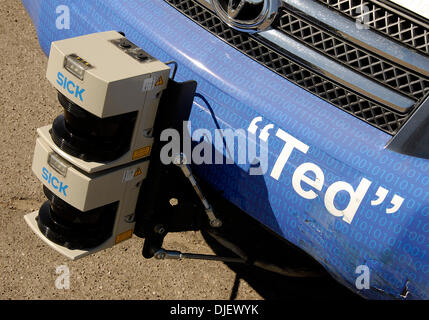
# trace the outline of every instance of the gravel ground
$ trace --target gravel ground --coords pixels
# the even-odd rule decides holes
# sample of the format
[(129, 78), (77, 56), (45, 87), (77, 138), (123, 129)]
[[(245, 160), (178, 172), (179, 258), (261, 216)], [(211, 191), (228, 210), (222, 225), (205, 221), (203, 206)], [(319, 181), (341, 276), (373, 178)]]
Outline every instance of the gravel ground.
[[(52, 122), (61, 111), (56, 98), (56, 94), (44, 76), (47, 59), (39, 47), (36, 34), (30, 19), (21, 3), (16, 0), (0, 0), (0, 48), (2, 55), (0, 62), (0, 243), (0, 299), (229, 299), (234, 283), (235, 273), (222, 263), (212, 262), (181, 262), (146, 260), (141, 256), (142, 240), (135, 237), (113, 248), (86, 258), (73, 262), (56, 253), (35, 236), (24, 221), (23, 216), (27, 213), (37, 210), (44, 200), (40, 183), (31, 172), (31, 164), (36, 135), (36, 129)], [(200, 233), (189, 232), (167, 235), (165, 247), (191, 252), (212, 253), (211, 249), (206, 245)], [(70, 270), (70, 290), (59, 290), (55, 287), (56, 267), (66, 264)], [(237, 293), (237, 299), (261, 299), (260, 295), (245, 281), (241, 279)]]

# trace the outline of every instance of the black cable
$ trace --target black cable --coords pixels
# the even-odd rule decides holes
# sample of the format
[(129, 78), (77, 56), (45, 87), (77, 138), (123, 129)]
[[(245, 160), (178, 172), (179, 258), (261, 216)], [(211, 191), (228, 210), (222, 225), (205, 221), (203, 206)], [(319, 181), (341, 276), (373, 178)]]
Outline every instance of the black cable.
[(172, 60), (173, 61), (168, 61), (164, 63), (167, 65), (173, 64), (174, 66), (172, 77), (173, 81), (174, 80), (178, 67), (178, 66), (177, 62)]

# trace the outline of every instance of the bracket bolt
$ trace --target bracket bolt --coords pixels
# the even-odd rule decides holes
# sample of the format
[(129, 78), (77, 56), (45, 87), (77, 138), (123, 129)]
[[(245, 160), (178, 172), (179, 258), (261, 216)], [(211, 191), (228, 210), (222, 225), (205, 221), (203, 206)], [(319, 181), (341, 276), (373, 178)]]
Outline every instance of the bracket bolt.
[(155, 233), (162, 235), (165, 234), (166, 231), (164, 227), (162, 227), (164, 226), (159, 224), (155, 226), (154, 229)]

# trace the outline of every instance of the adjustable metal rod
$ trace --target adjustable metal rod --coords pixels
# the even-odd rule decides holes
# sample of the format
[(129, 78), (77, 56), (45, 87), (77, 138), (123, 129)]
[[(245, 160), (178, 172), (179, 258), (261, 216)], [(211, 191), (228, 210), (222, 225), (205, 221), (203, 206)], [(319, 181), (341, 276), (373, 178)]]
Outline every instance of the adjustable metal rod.
[(210, 236), (220, 244), (234, 253), (247, 263), (259, 268), (272, 272), (286, 276), (291, 277), (319, 277), (325, 274), (322, 270), (317, 270), (309, 269), (304, 267), (298, 268), (281, 267), (277, 265), (258, 260), (254, 260), (250, 262), (247, 256), (241, 248), (224, 238), (220, 235), (215, 232), (211, 231), (207, 231), (207, 234)]
[(175, 156), (174, 164), (180, 167), (185, 177), (189, 180), (202, 203), (205, 208), (205, 212), (208, 217), (209, 221), (211, 227), (218, 228), (222, 226), (222, 221), (216, 217), (212, 208), (203, 194), (192, 173), (190, 167), (187, 163), (186, 156), (182, 153)]
[(182, 259), (205, 260), (217, 261), (233, 263), (246, 263), (246, 261), (240, 258), (226, 257), (217, 256), (213, 255), (197, 254), (188, 253), (184, 253), (177, 251), (168, 250), (160, 249), (155, 253), (154, 257), (159, 260), (168, 259), (182, 260)]

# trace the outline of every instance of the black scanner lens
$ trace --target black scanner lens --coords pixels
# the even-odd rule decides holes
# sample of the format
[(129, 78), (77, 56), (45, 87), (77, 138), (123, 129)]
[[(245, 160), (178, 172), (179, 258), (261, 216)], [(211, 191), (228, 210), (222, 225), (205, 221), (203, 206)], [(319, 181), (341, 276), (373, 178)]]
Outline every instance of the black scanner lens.
[(113, 161), (126, 153), (129, 149), (137, 115), (137, 112), (133, 112), (105, 118), (100, 118), (85, 110), (71, 101), (59, 92), (57, 97), (64, 109), (64, 113), (55, 119), (50, 133), (55, 144), (64, 151), (69, 154), (87, 161), (95, 161), (102, 162)]
[(84, 212), (80, 211), (53, 194), (49, 189), (44, 186), (44, 192), (48, 200), (41, 206), (37, 220), (39, 229), (48, 239), (57, 244), (72, 249), (86, 249), (93, 248), (100, 245), (110, 237), (112, 233), (115, 215), (118, 207), (118, 202)]

